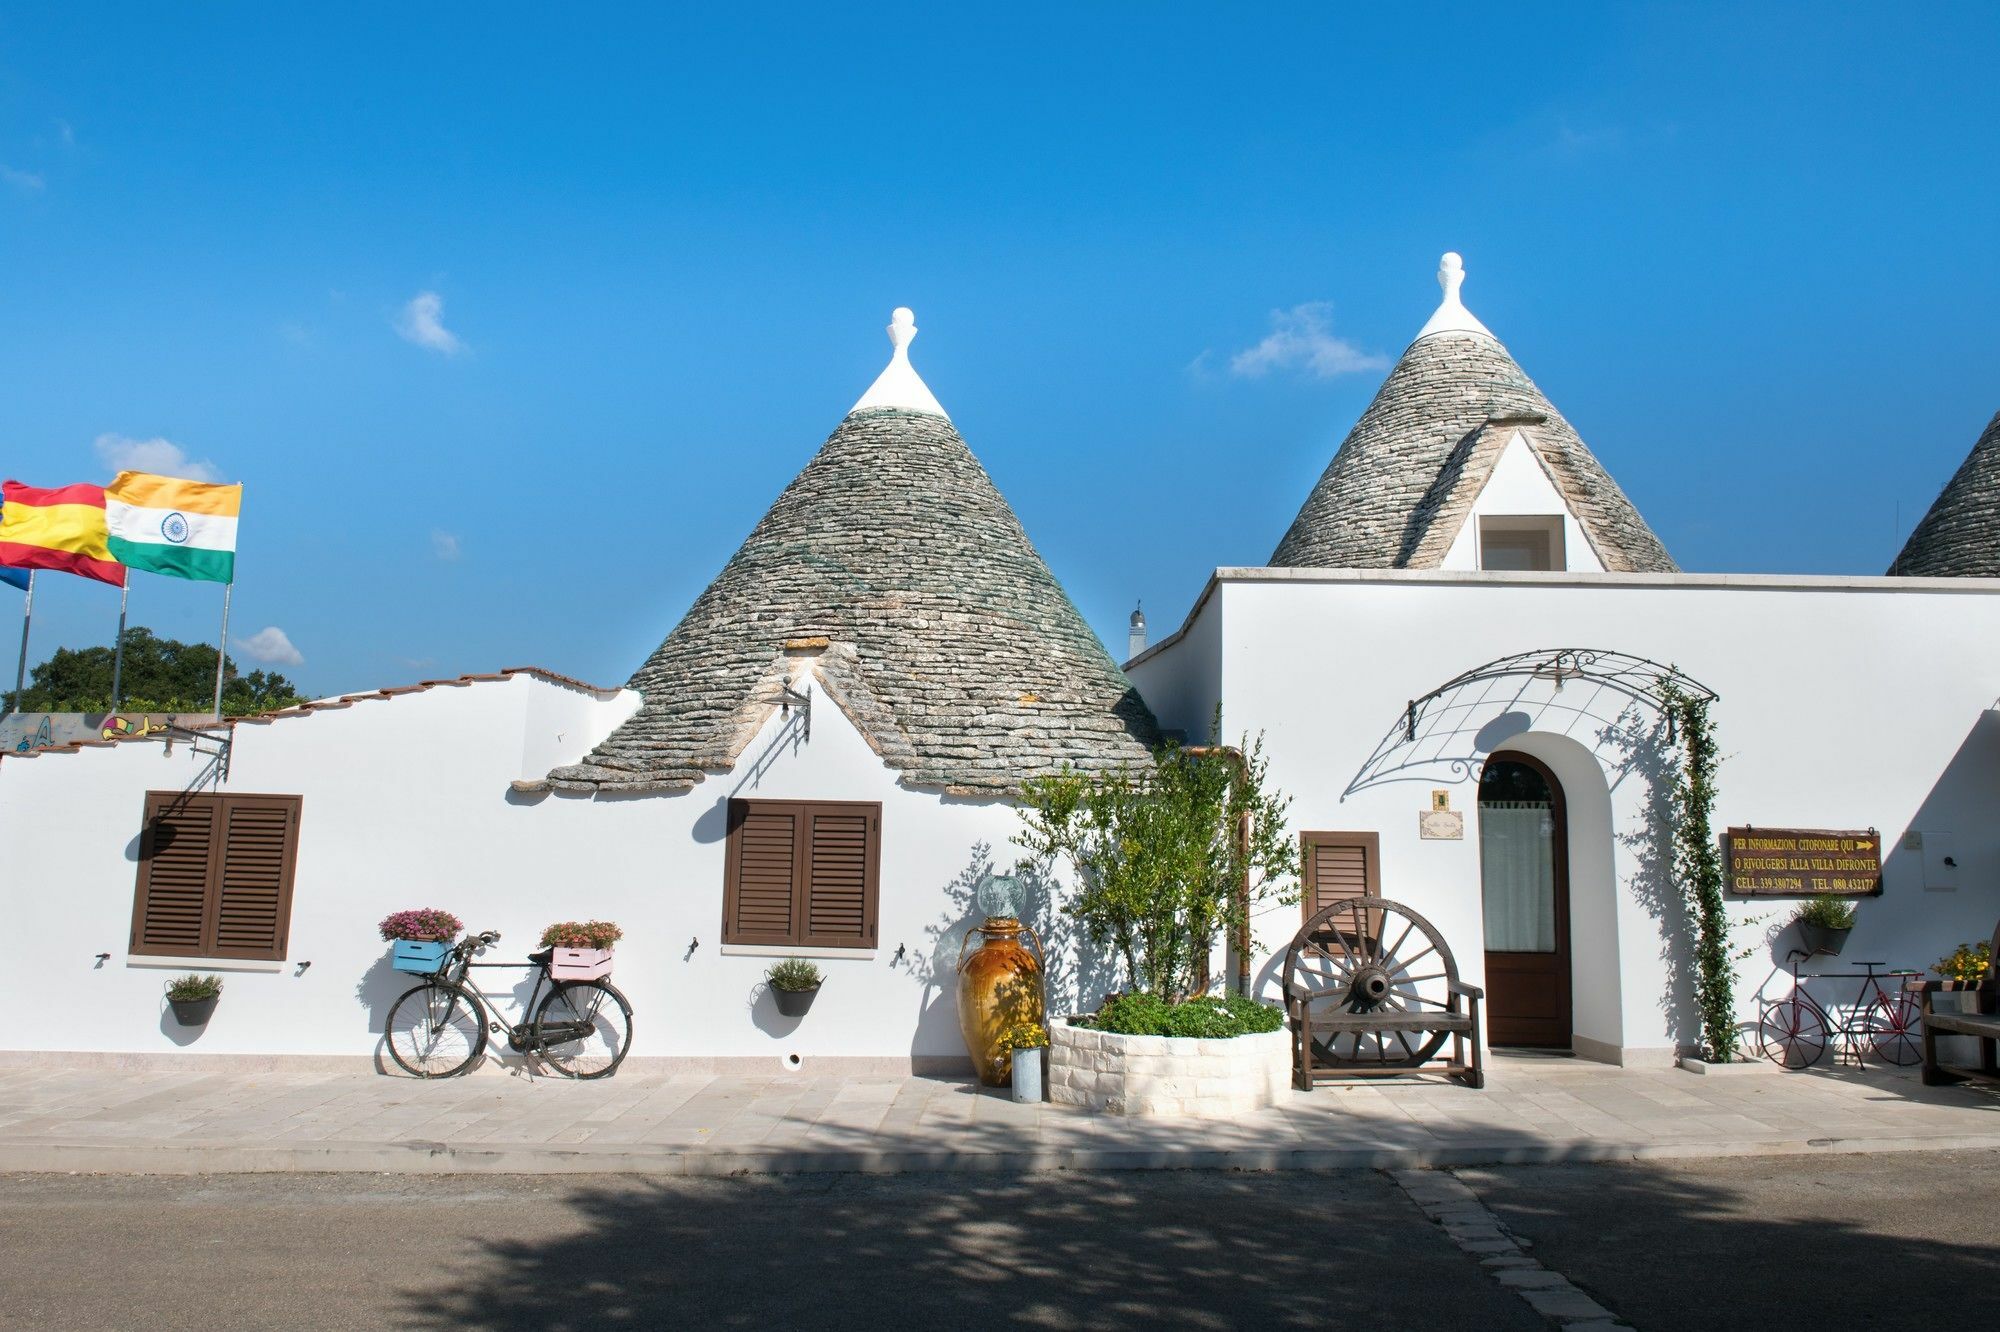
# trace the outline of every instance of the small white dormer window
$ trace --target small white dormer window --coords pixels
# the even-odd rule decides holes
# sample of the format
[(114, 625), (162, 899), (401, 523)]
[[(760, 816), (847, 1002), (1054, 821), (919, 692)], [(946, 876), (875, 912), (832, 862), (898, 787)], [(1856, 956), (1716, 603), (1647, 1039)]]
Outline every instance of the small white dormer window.
[(1566, 569), (1563, 518), (1559, 515), (1481, 516), (1479, 520), (1479, 568), (1492, 571), (1560, 571)]

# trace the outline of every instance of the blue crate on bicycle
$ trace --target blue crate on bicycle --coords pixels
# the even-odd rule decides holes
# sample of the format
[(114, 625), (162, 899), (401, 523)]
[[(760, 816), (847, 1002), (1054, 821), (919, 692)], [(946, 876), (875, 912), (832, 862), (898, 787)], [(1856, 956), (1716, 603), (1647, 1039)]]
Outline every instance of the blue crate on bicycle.
[(392, 966), (394, 970), (427, 975), (436, 972), (448, 953), (450, 945), (444, 942), (407, 940), (398, 939), (392, 943)]

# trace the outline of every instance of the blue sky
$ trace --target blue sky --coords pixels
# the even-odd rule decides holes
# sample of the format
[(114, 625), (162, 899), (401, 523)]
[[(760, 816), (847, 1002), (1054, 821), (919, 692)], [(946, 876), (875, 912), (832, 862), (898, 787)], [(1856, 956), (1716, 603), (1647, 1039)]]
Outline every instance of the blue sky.
[[(617, 683), (648, 654), (885, 362), (888, 312), (911, 304), (922, 330), (912, 356), (1091, 623), (1114, 644), (1136, 597), (1161, 633), (1178, 623), (1213, 565), (1262, 563), (1392, 361), (1432, 310), (1440, 251), (1466, 255), (1466, 300), (1574, 423), (1687, 569), (1878, 573), (1999, 405), (1999, 7), (1557, 6), (1215, 8), (1033, 5), (939, 17), (937, 6), (714, 7), (649, 17), (531, 7), (46, 7), (0, 13), (0, 472), (40, 485), (106, 479), (116, 458), (182, 458), (246, 485), (234, 630), (281, 629), (304, 662), (284, 669), (317, 693), (528, 662)], [(111, 638), (117, 594), (100, 584), (45, 576), (32, 654)], [(182, 637), (213, 634), (220, 589), (138, 575), (134, 619)], [(1282, 327), (1296, 355), (1237, 362)]]

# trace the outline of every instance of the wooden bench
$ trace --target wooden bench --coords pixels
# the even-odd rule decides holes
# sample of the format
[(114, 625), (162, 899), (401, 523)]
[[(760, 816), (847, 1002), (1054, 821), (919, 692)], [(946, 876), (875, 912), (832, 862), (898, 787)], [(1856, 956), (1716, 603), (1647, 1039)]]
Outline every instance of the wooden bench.
[[(1455, 960), (1439, 931), (1402, 903), (1370, 896), (1339, 900), (1310, 915), (1287, 951), (1282, 983), (1293, 1046), (1294, 1086), (1308, 1092), (1321, 1082), (1427, 1072), (1442, 1073), (1478, 1090), (1485, 1082), (1480, 1033), (1481, 989), (1459, 979)], [(1448, 1041), (1452, 1055), (1437, 1059)]]
[[(1923, 1040), (1922, 1082), (1926, 1085), (1941, 1085), (1971, 1079), (2000, 1084), (2000, 1014), (1995, 1014), (2000, 1005), (2000, 926), (1996, 926), (1992, 947), (1993, 962), (1982, 980), (1975, 982), (1929, 980), (1908, 982), (1906, 989), (1921, 992)], [(1938, 1058), (1936, 1038), (1945, 1033), (1977, 1038), (1979, 1054), (1979, 1067), (1943, 1064)], [(1934, 996), (1939, 993), (1969, 993), (1976, 996), (1976, 1013), (1938, 1012), (1934, 1010)]]

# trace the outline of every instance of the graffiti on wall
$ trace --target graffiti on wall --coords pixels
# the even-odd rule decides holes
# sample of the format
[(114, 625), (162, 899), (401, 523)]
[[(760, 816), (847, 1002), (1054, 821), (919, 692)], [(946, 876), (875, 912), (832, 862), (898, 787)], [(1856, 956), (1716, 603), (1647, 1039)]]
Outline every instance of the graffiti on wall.
[(23, 753), (82, 740), (139, 738), (162, 733), (179, 719), (176, 714), (126, 713), (19, 713), (0, 718), (0, 753)]

